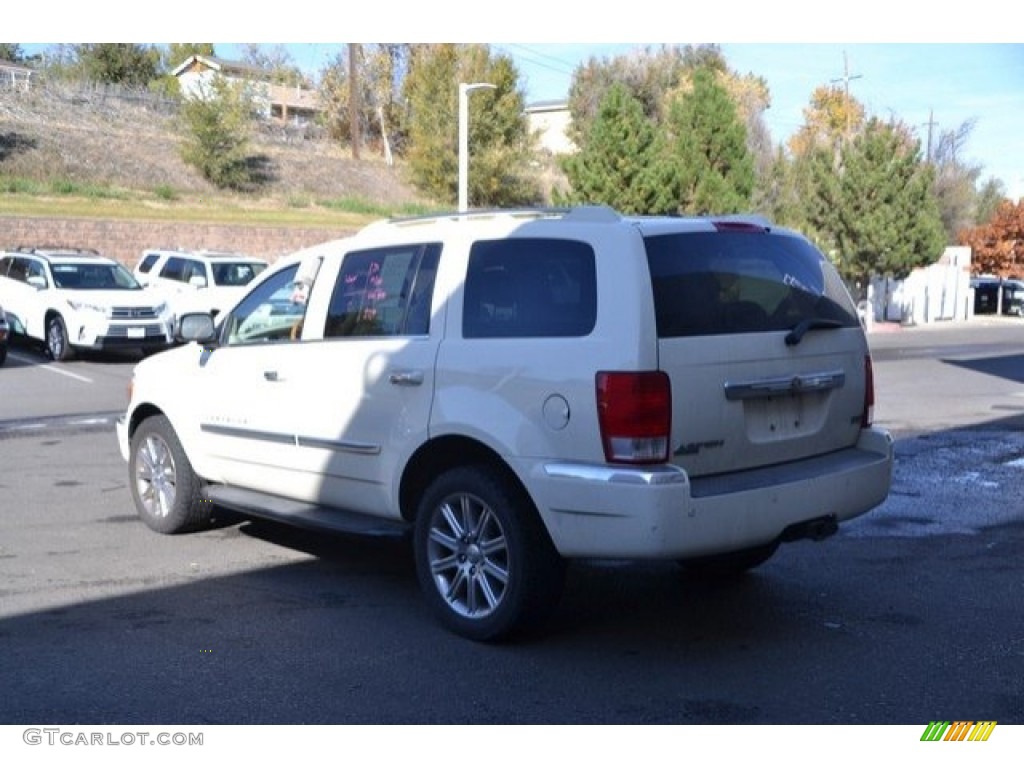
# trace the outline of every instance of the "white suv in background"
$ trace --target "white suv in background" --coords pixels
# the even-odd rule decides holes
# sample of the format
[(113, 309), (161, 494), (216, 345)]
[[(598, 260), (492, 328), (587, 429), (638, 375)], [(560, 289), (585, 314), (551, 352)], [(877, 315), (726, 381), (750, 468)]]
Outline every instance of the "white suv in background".
[(10, 332), (10, 326), (2, 306), (0, 306), (0, 366), (4, 363), (6, 359)]
[(152, 286), (166, 297), (178, 315), (191, 311), (205, 311), (215, 315), (235, 302), (245, 291), (248, 284), (269, 265), (265, 260), (235, 253), (225, 253), (209, 251), (149, 250), (143, 252), (133, 272), (141, 284)]
[[(882, 502), (889, 492), (893, 462), (892, 437), (872, 425), (874, 395), (869, 348), (854, 305), (835, 268), (807, 239), (754, 218), (624, 217), (605, 207), (563, 211), (482, 212), (375, 224), (350, 238), (324, 244), (280, 261), (257, 280), (246, 297), (214, 322), (209, 315), (186, 315), (180, 322), (181, 341), (196, 341), (137, 365), (130, 404), (116, 429), (137, 512), (153, 530), (170, 533), (202, 527), (218, 507), (307, 527), (370, 534), (411, 533), (419, 581), (429, 604), (446, 626), (470, 639), (496, 639), (536, 622), (558, 601), (565, 562), (574, 558), (678, 560), (689, 571), (721, 575), (756, 567), (787, 541), (824, 538)], [(306, 304), (295, 302), (297, 275), (316, 275)]]
[(43, 342), (51, 357), (57, 361), (67, 360), (77, 350), (100, 350), (127, 348), (147, 352), (165, 348), (173, 343), (174, 318), (166, 302), (140, 285), (129, 270), (115, 260), (91, 250), (62, 248), (21, 248), (0, 253), (0, 304), (5, 308), (12, 332)]

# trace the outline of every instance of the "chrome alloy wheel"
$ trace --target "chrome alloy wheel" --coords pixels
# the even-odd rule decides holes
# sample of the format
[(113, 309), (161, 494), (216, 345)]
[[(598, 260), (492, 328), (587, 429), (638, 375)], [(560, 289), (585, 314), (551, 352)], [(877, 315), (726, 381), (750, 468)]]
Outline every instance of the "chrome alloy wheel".
[(457, 614), (468, 618), (479, 619), (490, 615), (499, 607), (509, 586), (509, 547), (504, 529), (494, 512), (482, 499), (467, 493), (459, 493), (445, 497), (431, 515), (427, 553), (430, 569), (436, 588), (449, 607)]
[(151, 433), (146, 436), (138, 451), (135, 466), (135, 481), (138, 497), (148, 514), (155, 518), (166, 518), (174, 507), (177, 490), (177, 479), (175, 462), (169, 446), (159, 434)]

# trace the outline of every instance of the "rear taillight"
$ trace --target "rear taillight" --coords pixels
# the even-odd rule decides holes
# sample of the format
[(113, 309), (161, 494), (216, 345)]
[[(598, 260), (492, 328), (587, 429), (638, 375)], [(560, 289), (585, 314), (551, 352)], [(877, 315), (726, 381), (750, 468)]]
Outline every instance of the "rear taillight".
[(662, 463), (668, 460), (671, 419), (671, 390), (669, 376), (661, 371), (644, 372), (599, 372), (596, 377), (596, 392), (599, 421), (605, 457), (608, 462), (637, 464)]
[(873, 423), (875, 399), (873, 372), (872, 361), (870, 355), (865, 355), (865, 383), (864, 400), (861, 421), (861, 426), (864, 428), (870, 427)]

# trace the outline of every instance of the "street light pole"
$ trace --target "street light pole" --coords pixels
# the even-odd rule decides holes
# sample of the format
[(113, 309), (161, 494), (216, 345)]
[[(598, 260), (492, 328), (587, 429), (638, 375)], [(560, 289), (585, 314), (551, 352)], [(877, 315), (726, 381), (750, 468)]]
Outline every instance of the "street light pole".
[(458, 212), (464, 212), (468, 210), (468, 96), (471, 91), (485, 88), (496, 89), (494, 84), (482, 82), (475, 83), (459, 83), (458, 130), (459, 147), (458, 152)]

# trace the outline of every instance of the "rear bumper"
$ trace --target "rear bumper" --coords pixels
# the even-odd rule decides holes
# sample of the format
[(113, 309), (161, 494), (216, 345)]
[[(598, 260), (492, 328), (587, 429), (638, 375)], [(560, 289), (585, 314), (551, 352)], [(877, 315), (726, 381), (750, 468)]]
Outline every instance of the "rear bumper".
[(557, 549), (565, 556), (652, 559), (672, 559), (724, 553), (760, 545), (778, 539), (788, 527), (831, 515), (838, 523), (864, 514), (884, 501), (891, 485), (893, 462), (892, 436), (880, 429), (864, 430), (856, 446), (839, 452), (778, 466), (693, 481), (677, 466), (638, 468), (543, 462), (530, 468), (530, 487)]

